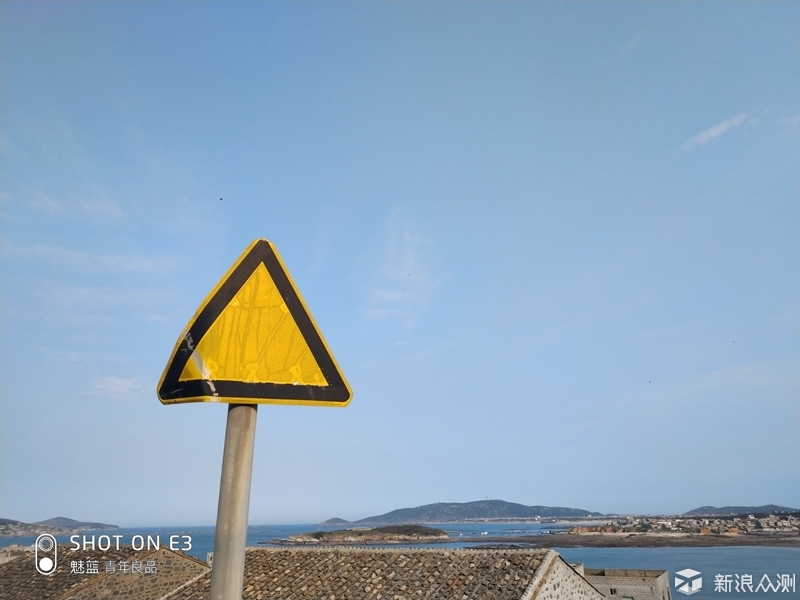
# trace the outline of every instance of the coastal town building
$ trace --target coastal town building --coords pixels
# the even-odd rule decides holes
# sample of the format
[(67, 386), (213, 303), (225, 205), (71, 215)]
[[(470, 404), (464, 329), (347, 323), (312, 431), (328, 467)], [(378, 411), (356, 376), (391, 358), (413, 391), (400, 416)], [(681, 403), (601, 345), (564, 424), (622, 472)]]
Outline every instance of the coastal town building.
[(774, 534), (795, 535), (800, 534), (800, 516), (793, 514), (781, 514), (708, 517), (666, 517), (636, 516), (617, 518), (595, 525), (582, 525), (570, 528), (567, 533), (582, 534), (662, 533), (697, 534), (703, 535)]
[(29, 547), (18, 544), (11, 544), (11, 545), (0, 548), (0, 564), (13, 560), (16, 558), (24, 556), (30, 551)]
[(583, 577), (609, 600), (671, 600), (668, 570), (632, 570), (610, 569), (593, 569), (587, 568), (583, 570)]
[[(554, 551), (545, 549), (521, 550), (403, 549), (340, 548), (247, 548), (243, 599), (264, 600), (290, 597), (299, 600), (603, 600), (603, 595)], [(56, 575), (44, 576), (37, 573), (30, 559), (19, 558), (0, 566), (0, 600), (99, 600), (105, 598), (128, 600), (205, 600), (209, 597), (211, 568), (206, 564), (184, 554), (164, 549), (149, 552), (133, 552), (129, 549), (95, 554), (83, 561), (83, 573), (71, 572), (70, 561), (60, 561)], [(144, 568), (149, 563), (157, 568), (155, 573), (129, 572), (134, 561)], [(110, 574), (103, 568), (108, 560), (117, 566)], [(84, 571), (89, 560), (96, 567), (91, 574)], [(119, 567), (122, 562), (128, 567), (124, 572)]]

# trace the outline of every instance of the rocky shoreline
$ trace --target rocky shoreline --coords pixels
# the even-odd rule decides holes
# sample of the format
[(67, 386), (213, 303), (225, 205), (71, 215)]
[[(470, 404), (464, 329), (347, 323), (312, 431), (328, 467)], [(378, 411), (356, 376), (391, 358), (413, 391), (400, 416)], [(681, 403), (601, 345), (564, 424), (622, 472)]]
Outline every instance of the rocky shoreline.
[(577, 534), (563, 533), (528, 536), (487, 536), (455, 539), (439, 535), (421, 536), (417, 537), (397, 535), (363, 535), (359, 536), (347, 535), (314, 538), (309, 535), (293, 536), (289, 539), (269, 543), (276, 545), (311, 545), (320, 546), (387, 545), (399, 544), (406, 545), (452, 543), (456, 541), (460, 544), (474, 544), (481, 548), (491, 547), (504, 548), (514, 547), (525, 548), (624, 547), (644, 548), (655, 547), (712, 547), (749, 546), (800, 547), (800, 534), (715, 535), (616, 534)]
[(800, 535), (794, 534), (760, 535), (693, 535), (625, 534), (618, 535), (612, 534), (593, 535), (565, 533), (539, 536), (501, 537), (473, 539), (478, 542), (522, 544), (526, 547), (552, 548), (557, 547), (709, 547), (745, 546), (800, 547)]

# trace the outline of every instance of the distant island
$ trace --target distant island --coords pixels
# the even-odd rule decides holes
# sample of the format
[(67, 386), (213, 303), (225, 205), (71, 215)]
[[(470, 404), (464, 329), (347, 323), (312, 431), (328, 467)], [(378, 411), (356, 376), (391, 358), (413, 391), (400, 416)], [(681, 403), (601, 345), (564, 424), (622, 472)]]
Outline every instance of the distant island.
[(33, 523), (27, 523), (10, 519), (0, 518), (0, 537), (17, 537), (36, 536), (46, 533), (53, 535), (61, 535), (72, 534), (80, 531), (95, 530), (107, 530), (120, 529), (117, 525), (94, 522), (85, 522), (63, 517), (57, 517)]
[(291, 545), (328, 544), (379, 544), (436, 542), (447, 541), (449, 538), (443, 530), (419, 525), (399, 525), (370, 528), (349, 529), (330, 531), (319, 531), (311, 533), (291, 536), (284, 542)]
[[(588, 520), (616, 518), (618, 514), (607, 514), (574, 508), (534, 505), (530, 506), (501, 500), (486, 500), (461, 503), (434, 503), (411, 508), (397, 509), (381, 515), (372, 516), (355, 521), (348, 521), (338, 517), (329, 519), (319, 524), (324, 527), (354, 525), (358, 526), (375, 525), (416, 524), (436, 524), (482, 522), (550, 522), (556, 520)], [(798, 509), (772, 504), (758, 506), (726, 506), (722, 507), (704, 506), (685, 512), (682, 516), (691, 517), (703, 516), (707, 517), (720, 516), (786, 514), (798, 513)]]
[(344, 519), (338, 518), (331, 518), (319, 524), (325, 526), (345, 525), (351, 522)]
[(401, 524), (414, 523), (418, 524), (482, 522), (537, 521), (545, 519), (577, 519), (603, 516), (602, 514), (581, 509), (560, 507), (552, 507), (536, 505), (531, 506), (499, 500), (486, 500), (461, 503), (436, 503), (410, 508), (397, 509), (381, 515), (372, 516), (353, 522), (349, 522), (339, 518), (330, 519), (320, 525), (337, 525), (354, 524), (358, 525), (377, 524)]
[[(800, 547), (800, 511), (777, 511), (765, 514), (755, 510), (748, 514), (709, 516), (653, 516), (649, 515), (629, 516), (610, 515), (586, 517), (568, 529), (542, 530), (514, 535), (471, 532), (457, 540), (463, 544), (477, 543), (482, 547), (682, 547), (755, 546)], [(391, 525), (372, 528), (355, 527), (297, 535), (278, 543), (292, 545), (318, 544), (337, 545), (360, 544), (408, 544), (445, 542), (452, 541), (444, 531), (417, 524), (413, 525)], [(737, 509), (758, 508), (763, 507), (733, 507)], [(337, 526), (344, 519), (336, 519)]]

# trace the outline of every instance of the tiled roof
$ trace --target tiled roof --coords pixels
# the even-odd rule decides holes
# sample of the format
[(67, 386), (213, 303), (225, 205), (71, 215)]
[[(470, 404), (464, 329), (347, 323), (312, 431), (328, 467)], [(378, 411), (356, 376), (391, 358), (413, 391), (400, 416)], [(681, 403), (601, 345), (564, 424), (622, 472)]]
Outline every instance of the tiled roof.
[(131, 560), (137, 560), (146, 565), (147, 561), (151, 561), (156, 570), (152, 573), (122, 573), (118, 571), (100, 578), (74, 591), (70, 589), (66, 595), (62, 595), (58, 600), (155, 600), (164, 598), (209, 571), (208, 565), (192, 557), (164, 548), (154, 551), (137, 553)]
[[(416, 549), (290, 549), (248, 548), (246, 555), (243, 599), (248, 600), (462, 600), (478, 598), (485, 600), (520, 600), (549, 550), (470, 550)], [(210, 587), (210, 573), (172, 596), (169, 600), (208, 600)]]
[[(122, 547), (116, 550), (71, 553), (68, 546), (59, 545), (56, 571), (51, 575), (42, 575), (36, 571), (33, 552), (0, 566), (0, 600), (92, 600), (102, 598), (113, 598), (117, 600), (155, 600), (191, 581), (209, 570), (206, 564), (190, 556), (163, 548), (159, 550), (135, 551), (130, 547)], [(123, 573), (115, 569), (115, 573), (107, 573), (105, 567), (106, 561), (113, 561), (118, 566), (124, 561), (129, 565), (138, 560), (144, 567), (151, 560), (156, 568), (153, 574)], [(71, 559), (80, 559), (85, 568), (87, 561), (98, 561), (98, 574), (72, 573)]]
[[(57, 567), (54, 574), (47, 576), (39, 574), (36, 569), (34, 556), (32, 552), (18, 558), (10, 562), (0, 565), (0, 600), (41, 600), (55, 598), (65, 595), (70, 588), (83, 587), (87, 582), (102, 576), (71, 573), (69, 557), (69, 545), (59, 545)], [(89, 553), (81, 558), (96, 559), (102, 561), (111, 560), (118, 561), (126, 559), (135, 552), (129, 547), (110, 551)]]

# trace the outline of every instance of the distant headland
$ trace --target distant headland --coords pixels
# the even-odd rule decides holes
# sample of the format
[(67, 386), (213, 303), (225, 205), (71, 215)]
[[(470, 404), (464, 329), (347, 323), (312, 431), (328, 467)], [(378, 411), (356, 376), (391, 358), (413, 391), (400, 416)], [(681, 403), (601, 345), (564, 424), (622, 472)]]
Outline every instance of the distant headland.
[(55, 535), (73, 534), (80, 531), (95, 530), (107, 530), (120, 529), (117, 525), (94, 522), (79, 521), (64, 517), (57, 517), (33, 523), (27, 523), (10, 519), (0, 518), (0, 537), (10, 537), (37, 536), (45, 533)]
[(580, 509), (561, 507), (531, 506), (500, 500), (484, 500), (462, 503), (436, 503), (410, 508), (397, 509), (381, 515), (372, 516), (352, 522), (337, 518), (327, 520), (320, 525), (340, 525), (403, 524), (414, 523), (418, 524), (519, 521), (539, 521), (543, 519), (551, 519), (599, 517), (603, 514)]

